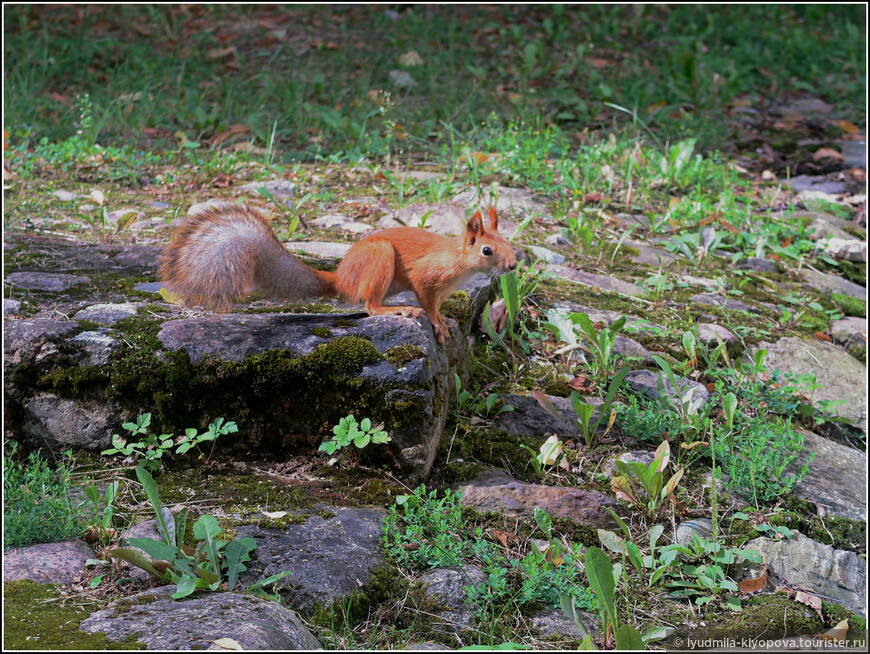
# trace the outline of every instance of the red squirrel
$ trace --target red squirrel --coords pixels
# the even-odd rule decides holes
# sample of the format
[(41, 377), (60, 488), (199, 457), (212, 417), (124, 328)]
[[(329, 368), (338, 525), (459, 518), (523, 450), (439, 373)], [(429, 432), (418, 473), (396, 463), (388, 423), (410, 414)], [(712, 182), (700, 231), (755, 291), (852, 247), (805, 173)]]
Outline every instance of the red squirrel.
[[(431, 320), (438, 343), (445, 344), (448, 336), (447, 324), (439, 308), (449, 294), (477, 273), (502, 274), (516, 269), (517, 263), (511, 244), (498, 232), (498, 219), (494, 208), (490, 207), (486, 223), (478, 210), (467, 222), (463, 237), (451, 238), (414, 227), (391, 228), (370, 235), (353, 244), (335, 272), (314, 270), (286, 251), (271, 228), (269, 217), (257, 209), (243, 205), (219, 203), (195, 214), (177, 230), (162, 254), (160, 274), (168, 291), (178, 294), (186, 304), (196, 304), (226, 311), (234, 300), (253, 290), (260, 291), (270, 297), (293, 301), (315, 297), (340, 296), (351, 303), (363, 302), (368, 315), (404, 314), (416, 317), (424, 312)], [(421, 307), (382, 305), (385, 297), (406, 290), (414, 291)]]

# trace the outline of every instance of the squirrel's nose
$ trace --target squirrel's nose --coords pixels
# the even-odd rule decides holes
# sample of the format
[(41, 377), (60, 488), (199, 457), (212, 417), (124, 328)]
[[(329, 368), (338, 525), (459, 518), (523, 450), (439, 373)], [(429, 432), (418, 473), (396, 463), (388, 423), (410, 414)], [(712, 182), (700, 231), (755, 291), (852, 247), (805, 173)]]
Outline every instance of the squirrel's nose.
[(513, 271), (517, 268), (517, 264), (516, 262), (512, 264), (509, 264), (508, 266), (509, 270)]

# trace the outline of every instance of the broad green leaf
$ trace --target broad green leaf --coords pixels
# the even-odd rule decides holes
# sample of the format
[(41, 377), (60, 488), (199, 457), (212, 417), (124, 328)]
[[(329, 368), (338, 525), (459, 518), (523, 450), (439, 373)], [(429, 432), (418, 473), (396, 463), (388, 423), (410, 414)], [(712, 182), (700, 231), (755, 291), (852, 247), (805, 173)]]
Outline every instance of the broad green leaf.
[(204, 541), (204, 550), (211, 565), (212, 571), (220, 572), (219, 546), (216, 541), (218, 536), (223, 532), (216, 519), (212, 515), (205, 514), (198, 519), (194, 525), (194, 537), (198, 540)]
[(163, 577), (163, 574), (159, 572), (143, 554), (137, 550), (128, 548), (116, 548), (109, 551), (110, 556), (123, 560), (145, 571), (160, 581)]
[(628, 650), (642, 650), (646, 648), (641, 633), (636, 629), (630, 625), (626, 624), (621, 624), (616, 630), (616, 649), (625, 651)]
[[(167, 529), (165, 524), (158, 490), (152, 476), (140, 465), (135, 468), (136, 475), (142, 485), (155, 513), (161, 532), (165, 536), (167, 533)], [(170, 540), (166, 540), (167, 544), (171, 544)], [(150, 414), (146, 414), (150, 420)]]
[(547, 537), (549, 540), (552, 526), (552, 520), (546, 511), (540, 507), (536, 507), (534, 511), (534, 518), (538, 526)]
[(239, 573), (245, 570), (244, 562), (250, 560), (250, 553), (257, 548), (257, 544), (256, 540), (250, 537), (245, 537), (233, 541), (227, 545), (225, 554), (228, 584), (228, 590), (232, 591), (235, 586)]

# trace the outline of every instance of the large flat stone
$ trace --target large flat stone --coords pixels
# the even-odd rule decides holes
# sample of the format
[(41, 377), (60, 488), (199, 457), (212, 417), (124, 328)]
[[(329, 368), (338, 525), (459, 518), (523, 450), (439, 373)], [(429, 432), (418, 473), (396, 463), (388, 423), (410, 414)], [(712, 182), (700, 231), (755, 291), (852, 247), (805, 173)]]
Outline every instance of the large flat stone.
[(819, 272), (807, 267), (803, 272), (803, 286), (820, 292), (825, 295), (830, 295), (833, 293), (838, 293), (866, 301), (867, 296), (867, 292), (866, 288), (848, 280), (838, 276)]
[(256, 558), (242, 577), (242, 582), (249, 583), (288, 570), (292, 573), (277, 581), (276, 586), (285, 605), (308, 615), (313, 612), (317, 604), (328, 605), (334, 601), (346, 599), (369, 581), (373, 572), (383, 564), (381, 545), (385, 512), (379, 509), (331, 508), (329, 512), (335, 514), (328, 519), (314, 514), (302, 524), (290, 524), (282, 531), (249, 525), (237, 527), (239, 537), (251, 536), (257, 540)]
[(110, 604), (109, 608), (94, 613), (80, 623), (79, 629), (90, 633), (105, 632), (110, 641), (121, 642), (133, 637), (151, 650), (222, 649), (214, 642), (223, 639), (232, 639), (244, 650), (315, 650), (321, 647), (319, 642), (304, 625), (295, 613), (277, 603), (250, 594), (213, 592), (178, 600), (169, 597), (176, 587), (168, 585)]
[(548, 267), (548, 272), (553, 274), (563, 279), (595, 288), (631, 296), (642, 296), (643, 293), (638, 286), (631, 282), (624, 281), (614, 277), (589, 273), (564, 266), (557, 265), (553, 264)]
[(804, 430), (804, 443), (807, 453), (802, 456), (800, 463), (806, 463), (808, 453), (814, 453), (815, 457), (809, 465), (808, 473), (797, 485), (793, 491), (796, 496), (823, 506), (830, 515), (866, 521), (867, 517), (867, 454)]
[(779, 370), (783, 373), (790, 372), (796, 375), (815, 374), (816, 382), (822, 386), (812, 392), (812, 399), (817, 405), (820, 400), (843, 400), (847, 403), (834, 409), (836, 415), (846, 418), (866, 432), (867, 428), (867, 373), (866, 366), (835, 345), (812, 339), (802, 339), (798, 337), (788, 337), (773, 343), (761, 342), (756, 349), (764, 349), (768, 351), (764, 364), (770, 370)]

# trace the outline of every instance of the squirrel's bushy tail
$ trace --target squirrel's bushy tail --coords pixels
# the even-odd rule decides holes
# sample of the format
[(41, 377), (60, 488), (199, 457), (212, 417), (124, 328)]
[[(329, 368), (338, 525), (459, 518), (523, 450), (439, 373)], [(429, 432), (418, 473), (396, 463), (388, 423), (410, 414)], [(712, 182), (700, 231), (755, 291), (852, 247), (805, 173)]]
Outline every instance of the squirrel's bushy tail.
[(252, 290), (260, 291), (270, 297), (293, 301), (336, 294), (334, 283), (335, 274), (310, 268), (286, 251), (277, 238), (266, 215), (255, 208), (228, 203), (218, 203), (199, 211), (178, 228), (169, 244), (164, 248), (161, 259), (160, 275), (167, 290), (180, 296), (186, 304), (205, 306), (225, 311), (237, 300)]

